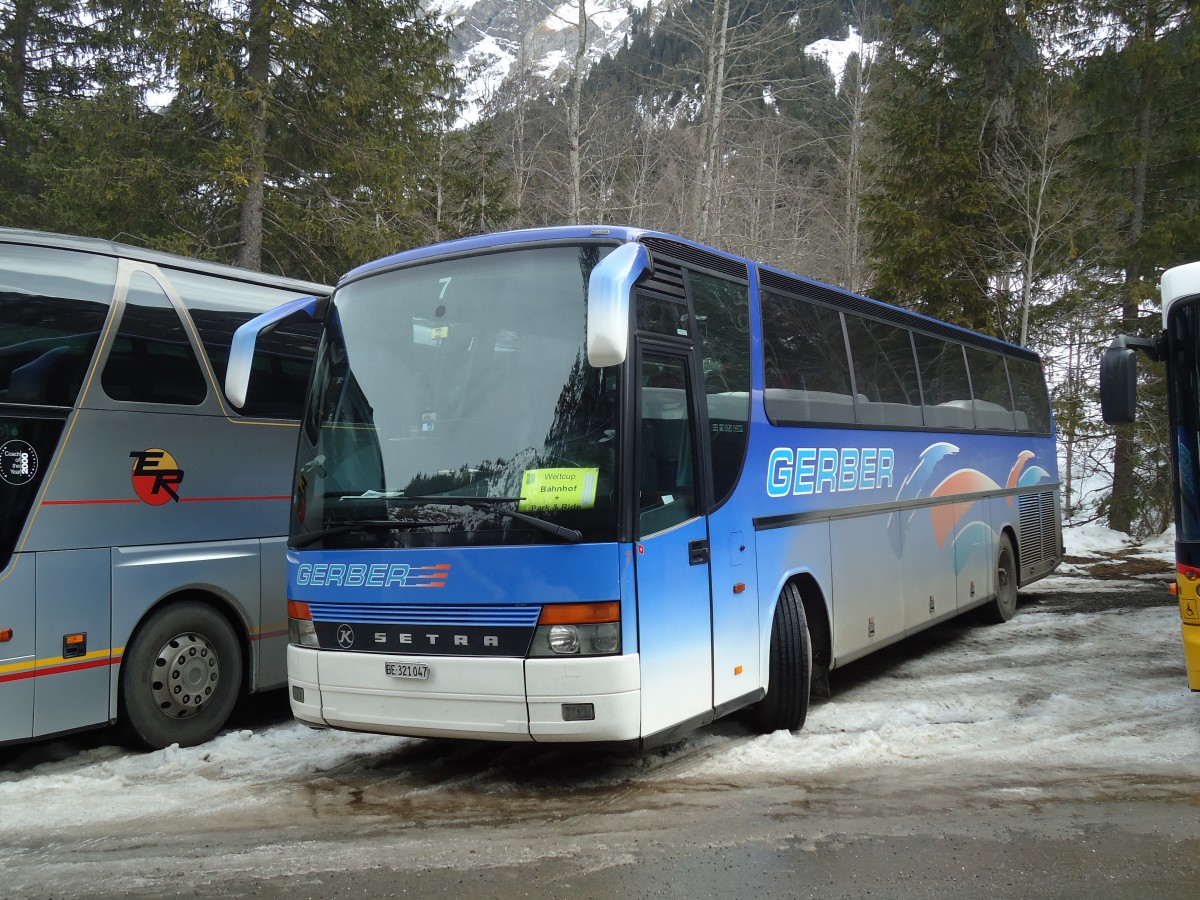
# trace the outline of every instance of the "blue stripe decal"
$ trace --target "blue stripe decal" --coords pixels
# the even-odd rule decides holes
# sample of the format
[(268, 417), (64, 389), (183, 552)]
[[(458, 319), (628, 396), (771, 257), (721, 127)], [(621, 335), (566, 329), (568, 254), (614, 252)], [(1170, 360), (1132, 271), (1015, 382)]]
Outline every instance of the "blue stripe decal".
[(358, 623), (429, 625), (469, 625), (534, 626), (541, 612), (541, 606), (416, 605), (412, 604), (334, 603), (308, 602), (313, 620)]

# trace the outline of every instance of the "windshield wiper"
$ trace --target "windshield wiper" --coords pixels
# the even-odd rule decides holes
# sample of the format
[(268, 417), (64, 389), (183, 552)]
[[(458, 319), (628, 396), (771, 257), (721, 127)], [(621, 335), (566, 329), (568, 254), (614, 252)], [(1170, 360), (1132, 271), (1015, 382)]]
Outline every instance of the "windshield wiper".
[(413, 495), (398, 494), (388, 496), (388, 500), (401, 500), (419, 502), (433, 502), (471, 506), (497, 515), (509, 517), (527, 524), (560, 538), (570, 543), (580, 543), (583, 537), (580, 531), (564, 527), (543, 519), (496, 505), (501, 502), (519, 502), (522, 497), (484, 497), (449, 495)]
[(367, 531), (399, 530), (416, 527), (440, 525), (453, 525), (455, 521), (440, 520), (364, 520), (337, 525), (298, 535), (292, 536), (287, 545), (294, 549), (300, 549), (331, 535), (347, 533), (360, 530)]

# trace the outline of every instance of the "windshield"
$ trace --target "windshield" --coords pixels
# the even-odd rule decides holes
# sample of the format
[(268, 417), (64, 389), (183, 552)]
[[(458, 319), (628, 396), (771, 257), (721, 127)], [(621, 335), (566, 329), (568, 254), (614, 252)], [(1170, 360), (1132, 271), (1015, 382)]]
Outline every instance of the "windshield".
[(541, 247), (441, 260), (371, 275), (336, 291), (320, 349), (300, 443), (292, 531), (297, 546), (354, 547), (551, 543), (565, 540), (614, 541), (616, 530), (618, 368), (594, 369), (587, 363), (585, 345), (586, 296), (589, 274), (608, 249), (593, 245)]

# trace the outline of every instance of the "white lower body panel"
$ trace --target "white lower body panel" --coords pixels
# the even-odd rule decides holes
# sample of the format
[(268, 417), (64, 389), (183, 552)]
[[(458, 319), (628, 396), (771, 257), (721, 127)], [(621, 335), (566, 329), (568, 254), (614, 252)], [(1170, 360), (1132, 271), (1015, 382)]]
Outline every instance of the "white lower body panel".
[[(634, 740), (640, 735), (640, 672), (638, 655), (581, 659), (544, 659), (413, 657), (317, 650), (290, 645), (288, 649), (289, 696), (293, 713), (302, 722), (352, 730), (412, 736), (511, 741), (581, 742)], [(430, 677), (425, 680), (394, 678), (385, 673), (385, 662), (420, 663), (429, 666)], [(563, 705), (592, 704), (593, 719), (567, 721)]]

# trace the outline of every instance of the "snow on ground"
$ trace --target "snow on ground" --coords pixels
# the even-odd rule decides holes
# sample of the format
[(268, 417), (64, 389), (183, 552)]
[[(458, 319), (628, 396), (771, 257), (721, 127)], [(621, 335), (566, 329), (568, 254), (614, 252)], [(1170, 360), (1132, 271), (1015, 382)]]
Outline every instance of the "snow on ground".
[[(836, 682), (834, 701), (815, 705), (802, 732), (753, 737), (726, 723), (703, 729), (682, 745), (642, 758), (619, 759), (596, 776), (596, 786), (662, 778), (831, 777), (903, 766), (965, 773), (1020, 772), (1033, 783), (1052, 781), (1059, 769), (1144, 774), (1200, 775), (1196, 744), (1200, 718), (1200, 698), (1187, 690), (1181, 659), (1178, 614), (1173, 605), (1109, 609), (1101, 613), (1063, 613), (1033, 602), (1006, 626), (958, 628), (892, 656), (886, 664)], [(145, 816), (220, 812), (274, 802), (278, 793), (333, 775), (370, 774), (373, 761), (395, 756), (411, 739), (313, 730), (289, 722), (260, 729), (227, 732), (205, 746), (138, 755), (110, 745), (81, 751), (68, 740), (30, 746), (13, 765), (0, 766), (0, 837), (71, 825), (72, 814), (88, 821), (130, 822)], [(1133, 549), (1123, 537), (1090, 526), (1066, 531), (1067, 555), (1083, 557), (1134, 551), (1162, 562), (1161, 582), (1169, 580), (1171, 535)], [(491, 791), (516, 790), (502, 766), (485, 764), (462, 780)], [(1070, 571), (1042, 584), (1055, 590), (1092, 591), (1102, 582)], [(1140, 591), (1157, 589), (1143, 582), (1119, 581)]]

